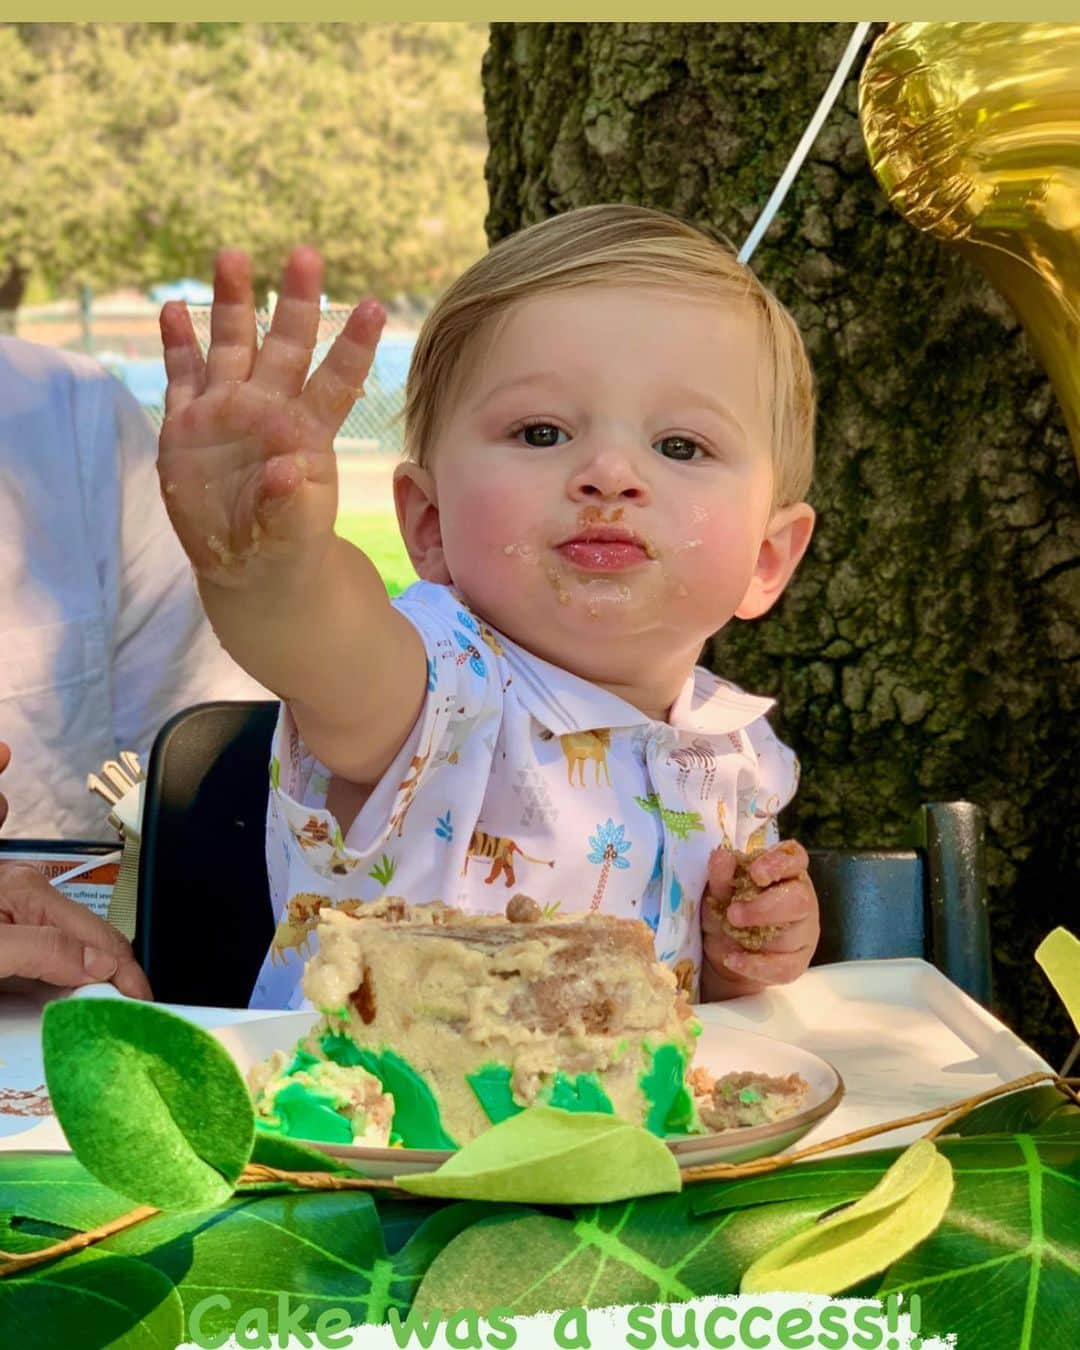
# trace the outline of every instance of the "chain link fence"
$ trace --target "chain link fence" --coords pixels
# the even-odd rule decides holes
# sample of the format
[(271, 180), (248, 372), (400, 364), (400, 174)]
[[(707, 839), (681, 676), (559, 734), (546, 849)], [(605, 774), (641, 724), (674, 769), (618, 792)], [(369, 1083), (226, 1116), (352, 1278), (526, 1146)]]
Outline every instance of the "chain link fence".
[[(365, 384), (365, 395), (353, 405), (334, 441), (338, 452), (373, 451), (400, 454), (403, 446), (403, 428), (404, 384), (414, 340), (413, 334), (386, 334), (381, 341), (372, 369)], [(312, 367), (320, 362), (345, 324), (351, 309), (343, 306), (329, 306), (322, 310)], [(210, 306), (188, 304), (196, 335), (205, 353), (210, 341)], [(271, 310), (256, 310), (257, 331), (260, 343), (269, 329)], [(158, 427), (165, 413), (162, 403), (143, 405)]]

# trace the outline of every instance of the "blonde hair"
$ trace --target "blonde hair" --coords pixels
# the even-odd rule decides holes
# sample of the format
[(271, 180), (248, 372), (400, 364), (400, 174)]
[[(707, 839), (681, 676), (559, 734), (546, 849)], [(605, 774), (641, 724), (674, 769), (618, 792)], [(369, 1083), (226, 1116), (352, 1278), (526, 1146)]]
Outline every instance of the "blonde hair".
[(650, 285), (749, 305), (759, 320), (770, 383), (775, 505), (781, 506), (803, 499), (809, 486), (813, 464), (814, 387), (812, 373), (800, 333), (788, 310), (727, 247), (666, 212), (632, 205), (612, 204), (585, 207), (547, 219), (503, 240), (469, 268), (443, 294), (424, 323), (415, 346), (407, 382), (405, 412), (405, 456), (423, 465), (471, 341), (483, 327), (516, 303), (549, 292), (585, 285)]

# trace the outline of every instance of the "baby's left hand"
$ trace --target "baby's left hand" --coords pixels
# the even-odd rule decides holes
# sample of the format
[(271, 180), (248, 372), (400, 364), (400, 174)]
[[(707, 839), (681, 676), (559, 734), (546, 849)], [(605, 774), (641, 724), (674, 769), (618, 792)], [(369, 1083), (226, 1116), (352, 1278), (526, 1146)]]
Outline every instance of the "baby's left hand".
[[(808, 967), (820, 935), (818, 900), (806, 871), (808, 860), (804, 847), (790, 839), (754, 855), (748, 869), (751, 881), (762, 890), (749, 901), (731, 901), (737, 859), (730, 850), (717, 849), (710, 855), (707, 889), (701, 908), (705, 960), (702, 967), (701, 996), (704, 1001), (715, 1001), (759, 992), (766, 986), (792, 982)], [(778, 931), (761, 945), (760, 950), (750, 950), (724, 930), (721, 917), (726, 909), (727, 924), (738, 928), (779, 927)]]

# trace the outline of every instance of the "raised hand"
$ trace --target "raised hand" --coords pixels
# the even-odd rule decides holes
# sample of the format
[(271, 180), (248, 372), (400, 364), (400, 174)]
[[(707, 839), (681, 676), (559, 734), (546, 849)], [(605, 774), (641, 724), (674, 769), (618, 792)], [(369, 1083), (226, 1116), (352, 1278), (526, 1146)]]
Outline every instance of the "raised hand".
[(162, 307), (161, 330), (168, 381), (158, 463), (163, 495), (171, 521), (201, 581), (230, 587), (255, 585), (283, 566), (316, 567), (332, 539), (337, 506), (337, 479), (333, 438), (362, 390), (386, 314), (376, 300), (359, 303), (317, 370), (308, 375), (318, 331), (322, 265), (317, 251), (298, 247), (289, 257), (270, 331), (258, 348), (249, 260), (243, 252), (225, 249), (216, 258), (210, 346), (204, 361), (185, 305), (174, 301)]
[(807, 968), (818, 943), (820, 928), (818, 900), (806, 870), (809, 861), (803, 846), (790, 839), (754, 855), (746, 868), (746, 874), (736, 891), (737, 856), (729, 850), (715, 849), (710, 856), (707, 888), (701, 908), (704, 957), (701, 996), (709, 1001), (759, 992), (765, 986), (791, 982)]

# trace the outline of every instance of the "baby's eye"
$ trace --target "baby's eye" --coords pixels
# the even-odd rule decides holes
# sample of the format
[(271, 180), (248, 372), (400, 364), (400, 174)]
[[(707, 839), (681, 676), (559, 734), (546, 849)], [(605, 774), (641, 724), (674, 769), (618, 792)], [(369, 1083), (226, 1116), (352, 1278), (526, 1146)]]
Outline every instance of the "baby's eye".
[(568, 439), (566, 433), (560, 428), (552, 424), (541, 422), (534, 422), (516, 428), (513, 433), (515, 438), (519, 437), (523, 439), (526, 444), (535, 448), (548, 448), (565, 443)]
[(667, 436), (654, 443), (654, 448), (658, 450), (660, 454), (668, 458), (679, 461), (692, 461), (697, 457), (699, 452), (704, 456), (705, 452), (697, 442), (687, 437), (679, 436)]

